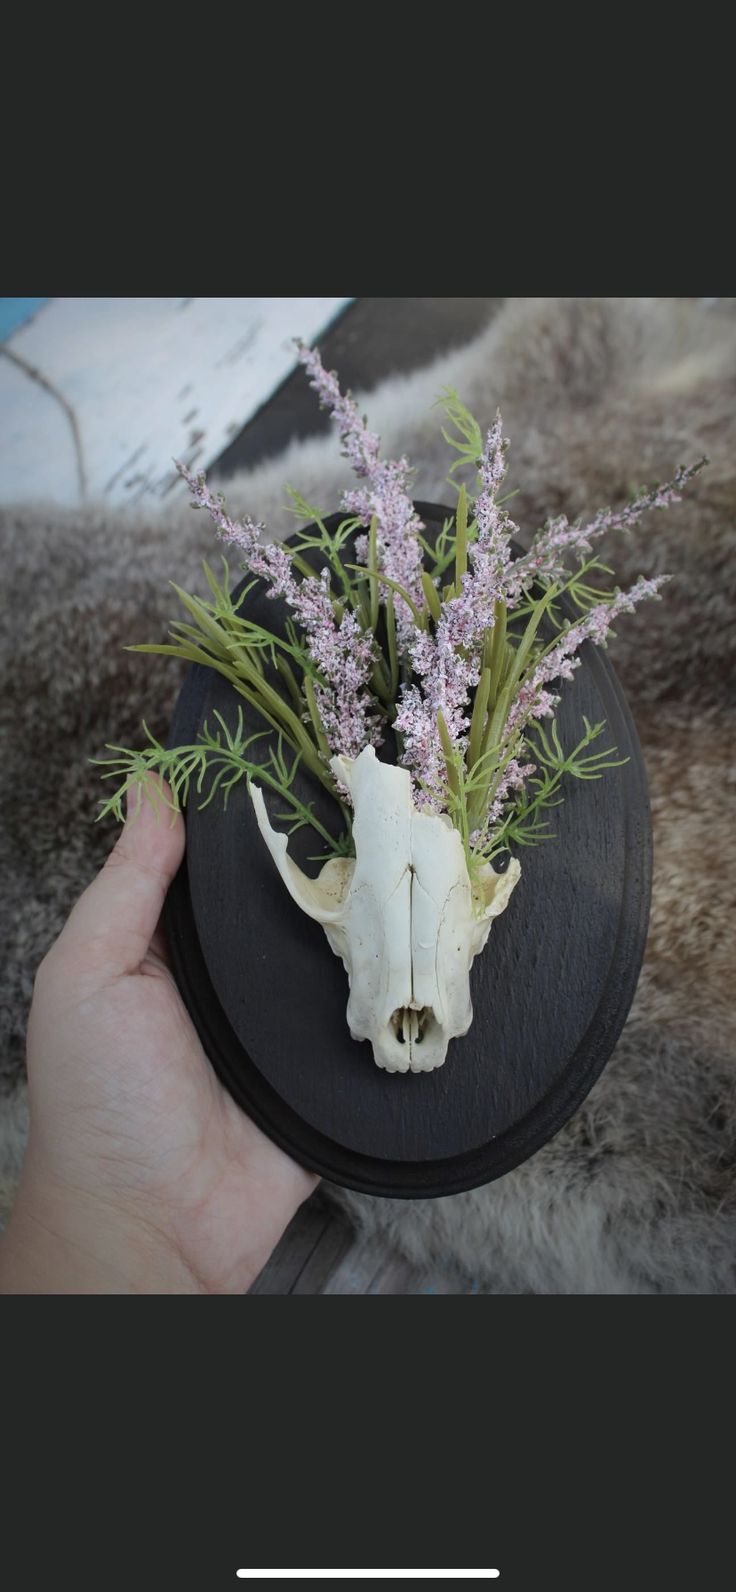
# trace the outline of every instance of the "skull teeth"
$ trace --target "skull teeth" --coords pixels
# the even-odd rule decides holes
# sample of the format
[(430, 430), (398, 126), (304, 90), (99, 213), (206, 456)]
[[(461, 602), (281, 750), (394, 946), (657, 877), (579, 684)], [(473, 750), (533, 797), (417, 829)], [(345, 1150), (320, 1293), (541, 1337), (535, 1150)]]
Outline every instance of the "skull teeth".
[(392, 1074), (404, 1074), (410, 1072), (414, 1074), (426, 1073), (437, 1069), (442, 1063), (444, 1056), (441, 1060), (437, 1060), (426, 1066), (419, 1066), (407, 1063), (405, 1066), (398, 1065), (394, 1066), (376, 1059), (377, 1064), (380, 1069)]

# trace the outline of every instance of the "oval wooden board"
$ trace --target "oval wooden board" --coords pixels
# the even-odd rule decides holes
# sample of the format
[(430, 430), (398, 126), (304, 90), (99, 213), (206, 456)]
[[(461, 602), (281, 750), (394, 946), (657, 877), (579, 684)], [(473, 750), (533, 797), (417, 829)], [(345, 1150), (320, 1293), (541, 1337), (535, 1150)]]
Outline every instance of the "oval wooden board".
[[(182, 993), (215, 1069), (234, 1097), (271, 1137), (301, 1162), (335, 1182), (370, 1193), (423, 1198), (463, 1190), (498, 1177), (536, 1151), (576, 1111), (613, 1050), (633, 998), (646, 938), (651, 876), (651, 833), (645, 776), (635, 728), (607, 654), (587, 644), (581, 666), (564, 689), (557, 716), (562, 744), (571, 748), (581, 737), (583, 716), (608, 723), (598, 746), (615, 744), (629, 762), (595, 782), (567, 781), (565, 804), (550, 811), (555, 840), (519, 851), (523, 876), (470, 973), (474, 1020), (466, 1037), (452, 1041), (445, 1064), (432, 1074), (389, 1075), (375, 1066), (369, 1044), (352, 1041), (346, 1024), (347, 976), (320, 927), (302, 914), (287, 893), (259, 834), (245, 785), (234, 787), (226, 811), (218, 795), (205, 810), (187, 806), (187, 857), (168, 898), (166, 917), (173, 967)], [(253, 730), (262, 726), (225, 679), (203, 666), (190, 668), (173, 719), (169, 744), (191, 743), (216, 708), (232, 726), (240, 703)], [(299, 791), (333, 830), (338, 809), (317, 783), (304, 777)], [(284, 610), (259, 589), (248, 596), (244, 611), (273, 629)], [(307, 859), (322, 848), (314, 832), (306, 829), (290, 840), (290, 852), (313, 875), (321, 864)], [(437, 526), (451, 510), (420, 502), (417, 507), (428, 527)]]

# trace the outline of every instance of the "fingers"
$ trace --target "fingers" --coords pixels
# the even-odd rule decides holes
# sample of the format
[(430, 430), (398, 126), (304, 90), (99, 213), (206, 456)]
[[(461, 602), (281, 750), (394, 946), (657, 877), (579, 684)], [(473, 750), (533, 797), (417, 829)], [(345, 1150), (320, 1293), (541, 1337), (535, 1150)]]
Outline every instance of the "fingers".
[(102, 870), (76, 903), (58, 942), (59, 949), (72, 953), (108, 974), (130, 972), (140, 965), (157, 928), (166, 892), (182, 861), (185, 845), (185, 827), (181, 813), (173, 814), (162, 798), (171, 799), (166, 783), (149, 774), (148, 785), (153, 802), (145, 797), (141, 787), (135, 787), (124, 827)]

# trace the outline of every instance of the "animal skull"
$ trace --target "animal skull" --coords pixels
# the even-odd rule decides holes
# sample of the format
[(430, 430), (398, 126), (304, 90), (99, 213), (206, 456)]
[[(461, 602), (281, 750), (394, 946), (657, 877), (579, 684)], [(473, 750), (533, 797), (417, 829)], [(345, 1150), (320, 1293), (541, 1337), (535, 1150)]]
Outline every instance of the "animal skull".
[(474, 958), (485, 946), (493, 918), (503, 912), (521, 872), (515, 858), (502, 876), (484, 863), (471, 884), (461, 839), (448, 818), (417, 810), (413, 802), (408, 771), (379, 761), (370, 745), (355, 759), (332, 757), (332, 772), (352, 794), (356, 859), (330, 859), (315, 880), (309, 879), (287, 854), (287, 837), (271, 828), (260, 788), (250, 787), (259, 828), (282, 878), (295, 902), (324, 928), (332, 950), (343, 959), (351, 987), (346, 1016), (353, 1039), (370, 1039), (376, 1063), (390, 1072), (428, 1072), (443, 1064), (450, 1039), (466, 1033), (473, 1019), (468, 973)]

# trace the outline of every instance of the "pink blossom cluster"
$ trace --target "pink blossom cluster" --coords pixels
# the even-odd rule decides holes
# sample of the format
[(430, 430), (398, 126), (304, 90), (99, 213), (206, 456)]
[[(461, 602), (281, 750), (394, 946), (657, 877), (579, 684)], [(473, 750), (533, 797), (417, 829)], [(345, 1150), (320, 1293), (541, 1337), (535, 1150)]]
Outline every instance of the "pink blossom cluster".
[(659, 587), (670, 577), (662, 576), (652, 579), (641, 577), (628, 592), (619, 592), (610, 603), (602, 603), (589, 610), (581, 620), (568, 627), (559, 640), (539, 662), (529, 677), (519, 688), (502, 732), (498, 756), (503, 770), (501, 778), (491, 789), (491, 797), (484, 825), (470, 838), (475, 846), (482, 846), (488, 841), (509, 797), (536, 770), (533, 764), (522, 765), (520, 760), (529, 748), (524, 733), (534, 720), (553, 715), (559, 697), (546, 688), (556, 680), (569, 680), (582, 661), (576, 654), (584, 642), (589, 640), (598, 645), (605, 645), (612, 626), (619, 614), (632, 611), (641, 600), (659, 595)]
[(481, 652), (486, 635), (495, 623), (495, 602), (506, 595), (505, 585), (510, 558), (510, 542), (516, 527), (496, 502), (506, 472), (505, 453), (508, 443), (503, 437), (500, 412), (488, 434), (480, 463), (482, 490), (475, 504), (478, 538), (469, 548), (470, 568), (464, 573), (461, 594), (444, 602), (433, 636), (425, 631), (416, 632), (409, 653), (412, 669), (422, 684), (404, 687), (395, 726), (403, 735), (404, 745), (401, 761), (420, 783), (429, 805), (440, 811), (447, 803), (447, 771), (436, 728), (438, 711), (442, 711), (451, 742), (458, 751), (465, 751), (470, 721), (468, 711), (470, 690), (479, 682)]
[(506, 474), (506, 452), (509, 440), (503, 437), (501, 415), (498, 411), (494, 423), (488, 432), (483, 453), (479, 461), (482, 489), (475, 502), (474, 510), (477, 527), (477, 538), (469, 547), (470, 570), (464, 575), (462, 595), (450, 602), (452, 626), (458, 637), (456, 644), (479, 649), (487, 631), (493, 627), (495, 602), (501, 599), (512, 608), (519, 595), (509, 591), (509, 573), (513, 566), (510, 541), (518, 528), (497, 502), (498, 493)]
[[(369, 430), (350, 395), (342, 395), (336, 374), (325, 370), (317, 349), (311, 350), (297, 339), (298, 354), (323, 407), (328, 408), (340, 434), (344, 453), (358, 477), (366, 481), (366, 486), (343, 493), (342, 507), (367, 527), (375, 516), (378, 569), (403, 587), (418, 606), (423, 604), (422, 573), (422, 548), (418, 538), (424, 527), (414, 508), (409, 492), (410, 472), (406, 457), (396, 461), (381, 461), (379, 457), (380, 438)], [(412, 635), (412, 620), (410, 608), (397, 593), (394, 600), (399, 647), (404, 650)], [(367, 538), (358, 538), (355, 551), (360, 562), (367, 562)]]
[(287, 550), (277, 544), (262, 544), (260, 540), (264, 527), (248, 518), (239, 523), (227, 516), (220, 499), (209, 490), (203, 473), (195, 476), (179, 461), (176, 467), (187, 483), (195, 503), (209, 512), (217, 526), (220, 539), (243, 550), (249, 571), (267, 580), (269, 597), (283, 596), (304, 630), (309, 654), (327, 683), (314, 682), (315, 698), (331, 752), (355, 757), (366, 744), (381, 744), (381, 721), (368, 685), (378, 653), (373, 634), (363, 631), (353, 613), (346, 611), (338, 621), (330, 593), (330, 572), (324, 568), (319, 578), (296, 581)]
[[(564, 515), (548, 520), (535, 537), (528, 553), (514, 560), (511, 543), (518, 530), (498, 499), (506, 474), (506, 441), (499, 411), (486, 437), (479, 464), (480, 490), (473, 506), (477, 537), (468, 545), (468, 563), (459, 592), (442, 602), (439, 618), (423, 629), (415, 623), (410, 606), (396, 593), (395, 606), (398, 646), (405, 674), (396, 708), (395, 729), (401, 740), (400, 762), (411, 774), (417, 801), (440, 813), (450, 806), (449, 778), (437, 721), (441, 713), (453, 750), (463, 757), (467, 753), (473, 691), (480, 681), (484, 647), (496, 621), (497, 604), (512, 612), (537, 580), (566, 581), (570, 573), (563, 560), (572, 552), (583, 562), (605, 531), (631, 529), (646, 511), (680, 501), (682, 489), (706, 461), (679, 470), (672, 481), (641, 493), (622, 510), (603, 509), (589, 521), (570, 524)], [(297, 579), (286, 548), (261, 542), (264, 527), (249, 518), (234, 522), (204, 480), (177, 465), (195, 501), (215, 519), (221, 539), (242, 549), (248, 569), (265, 580), (269, 597), (283, 596), (304, 631), (308, 653), (320, 677), (313, 681), (317, 705), (331, 751), (354, 757), (368, 744), (379, 745), (384, 716), (371, 690), (371, 675), (379, 655), (376, 641), (350, 610), (344, 613), (332, 596), (328, 570), (316, 578)], [(381, 461), (379, 437), (368, 428), (350, 394), (342, 394), (336, 375), (325, 370), (318, 352), (298, 343), (300, 360), (320, 400), (336, 423), (344, 452), (362, 485), (343, 494), (342, 507), (367, 527), (375, 520), (378, 570), (403, 588), (426, 619), (421, 534), (424, 528), (410, 498), (410, 472), (407, 460)], [(487, 813), (471, 841), (485, 845), (510, 798), (534, 772), (525, 735), (534, 722), (554, 713), (556, 682), (569, 680), (580, 663), (579, 648), (587, 641), (603, 646), (618, 616), (658, 593), (665, 577), (638, 580), (632, 588), (592, 607), (566, 629), (529, 670), (515, 694), (497, 749), (497, 774), (490, 784)], [(357, 560), (367, 562), (368, 537), (356, 540)]]
[(617, 592), (612, 601), (597, 604), (563, 633), (559, 640), (542, 659), (519, 691), (511, 708), (503, 734), (503, 744), (507, 743), (520, 727), (531, 720), (551, 715), (559, 698), (545, 688), (556, 680), (569, 680), (581, 661), (576, 655), (583, 642), (590, 640), (597, 645), (605, 645), (612, 626), (620, 613), (631, 612), (640, 601), (658, 596), (660, 587), (670, 577), (664, 575), (649, 579), (641, 576), (628, 592)]
[(403, 751), (399, 762), (413, 774), (417, 791), (432, 810), (440, 812), (447, 806), (448, 795), (446, 766), (437, 728), (437, 715), (441, 710), (453, 747), (464, 747), (470, 722), (466, 711), (470, 688), (478, 682), (477, 664), (456, 651), (442, 615), (433, 638), (426, 631), (416, 632), (411, 651), (412, 670), (421, 682), (403, 686), (394, 727), (403, 737)]
[[(465, 753), (470, 722), (470, 693), (480, 678), (481, 648), (495, 621), (495, 603), (500, 600), (512, 611), (531, 582), (542, 574), (551, 579), (569, 574), (562, 561), (562, 551), (589, 552), (592, 540), (612, 528), (629, 529), (646, 510), (679, 501), (680, 490), (701, 465), (679, 470), (673, 482), (642, 493), (622, 511), (601, 510), (588, 525), (571, 527), (564, 517), (548, 522), (525, 558), (513, 560), (510, 545), (517, 528), (497, 501), (505, 477), (507, 440), (503, 437), (501, 416), (498, 412), (479, 461), (482, 488), (474, 505), (478, 539), (469, 548), (470, 567), (463, 578), (461, 594), (445, 602), (434, 634), (419, 632), (410, 651), (413, 672), (419, 683), (404, 688), (396, 722), (405, 742), (401, 760), (437, 811), (447, 806), (449, 796), (446, 766), (435, 725), (441, 709), (454, 749)], [(656, 595), (664, 577), (646, 581), (642, 576), (629, 593), (618, 593), (612, 602), (598, 604), (566, 632), (519, 689), (503, 732), (499, 758), (504, 771), (492, 794), (487, 825), (494, 824), (511, 792), (533, 771), (533, 765), (519, 762), (526, 745), (518, 733), (532, 720), (551, 715), (559, 698), (548, 688), (551, 681), (569, 679), (580, 660), (573, 656), (586, 639), (602, 645), (618, 614), (631, 610), (642, 599)], [(512, 736), (517, 741), (515, 757), (509, 758)]]
[(672, 481), (641, 492), (621, 510), (613, 511), (609, 507), (599, 511), (590, 522), (570, 525), (565, 515), (552, 519), (538, 532), (528, 553), (517, 561), (511, 571), (513, 587), (517, 589), (539, 578), (554, 580), (566, 577), (569, 572), (564, 561), (565, 555), (572, 551), (582, 558), (592, 551), (592, 542), (610, 530), (631, 530), (649, 509), (660, 509), (681, 501), (682, 489), (702, 467), (704, 461), (700, 460), (691, 466), (680, 468)]
[[(506, 764), (500, 779), (494, 788), (482, 830), (477, 831), (471, 838), (474, 846), (484, 845), (489, 838), (494, 826), (502, 815), (505, 804), (514, 793), (522, 788), (526, 779), (535, 773), (537, 767), (532, 763), (522, 764), (518, 758), (510, 758)], [(520, 754), (527, 750), (523, 739), (519, 747)]]

